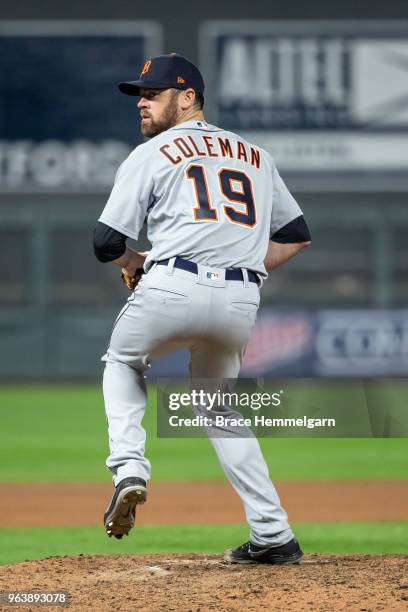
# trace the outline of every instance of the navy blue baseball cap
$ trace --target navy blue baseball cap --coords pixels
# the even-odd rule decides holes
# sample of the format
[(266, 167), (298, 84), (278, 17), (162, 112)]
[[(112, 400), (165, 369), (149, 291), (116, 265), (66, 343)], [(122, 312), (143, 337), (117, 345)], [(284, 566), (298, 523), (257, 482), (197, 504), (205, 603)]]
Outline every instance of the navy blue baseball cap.
[(147, 60), (143, 67), (138, 80), (118, 83), (118, 87), (121, 92), (128, 95), (139, 96), (141, 88), (150, 89), (162, 89), (173, 88), (185, 90), (191, 88), (202, 95), (204, 91), (204, 82), (201, 73), (195, 65), (184, 57), (175, 53), (165, 55), (161, 55)]

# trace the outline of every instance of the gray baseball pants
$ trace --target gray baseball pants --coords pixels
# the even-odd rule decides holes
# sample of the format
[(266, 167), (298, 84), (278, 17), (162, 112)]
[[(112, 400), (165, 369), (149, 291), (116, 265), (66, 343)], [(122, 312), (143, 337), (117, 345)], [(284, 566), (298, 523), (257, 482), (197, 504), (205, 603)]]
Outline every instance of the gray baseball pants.
[[(150, 464), (144, 453), (146, 435), (141, 423), (146, 407), (146, 386), (144, 373), (149, 366), (150, 359), (187, 347), (191, 353), (190, 372), (193, 379), (210, 379), (237, 378), (245, 349), (254, 325), (259, 304), (259, 288), (254, 282), (242, 281), (226, 281), (221, 270), (199, 266), (199, 274), (194, 274), (174, 267), (174, 258), (166, 266), (154, 265), (143, 278), (117, 318), (106, 355), (102, 359), (106, 362), (103, 381), (105, 407), (108, 423), (110, 454), (106, 463), (113, 475), (115, 486), (126, 477), (134, 476), (148, 480), (150, 476)], [(293, 535), (276, 491), (269, 477), (268, 470), (256, 437), (248, 430), (245, 437), (209, 437), (224, 471), (242, 501), (250, 529), (250, 540), (257, 545), (281, 545), (291, 540)], [(209, 279), (207, 273), (215, 271), (222, 276), (220, 280)]]

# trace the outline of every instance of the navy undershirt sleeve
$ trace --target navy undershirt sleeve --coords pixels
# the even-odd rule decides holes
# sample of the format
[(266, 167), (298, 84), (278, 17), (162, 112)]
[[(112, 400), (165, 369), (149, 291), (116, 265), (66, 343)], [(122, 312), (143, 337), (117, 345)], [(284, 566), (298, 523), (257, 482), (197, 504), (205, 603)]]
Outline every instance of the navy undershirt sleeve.
[(102, 262), (109, 262), (119, 258), (126, 251), (126, 241), (127, 237), (123, 234), (101, 222), (98, 222), (94, 231), (93, 243), (95, 255), (98, 260)]
[(273, 242), (282, 243), (299, 243), (312, 241), (309, 229), (304, 219), (303, 214), (290, 222), (271, 235), (270, 238)]

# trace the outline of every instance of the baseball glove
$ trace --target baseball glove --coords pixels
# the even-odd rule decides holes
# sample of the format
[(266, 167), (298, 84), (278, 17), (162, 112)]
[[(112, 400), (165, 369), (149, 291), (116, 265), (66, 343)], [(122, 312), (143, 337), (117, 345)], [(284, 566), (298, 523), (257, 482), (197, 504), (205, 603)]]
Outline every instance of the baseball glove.
[(132, 276), (128, 275), (123, 269), (121, 275), (122, 281), (126, 284), (129, 289), (133, 291), (137, 286), (144, 272), (143, 268), (138, 268), (134, 276)]

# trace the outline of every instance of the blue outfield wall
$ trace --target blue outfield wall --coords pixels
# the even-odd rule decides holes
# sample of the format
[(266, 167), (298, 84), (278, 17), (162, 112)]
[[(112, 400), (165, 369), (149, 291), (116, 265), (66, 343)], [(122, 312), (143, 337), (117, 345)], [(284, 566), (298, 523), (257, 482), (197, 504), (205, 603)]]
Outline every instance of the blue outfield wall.
[[(264, 307), (259, 313), (245, 356), (241, 373), (243, 377), (378, 377), (406, 376), (408, 369), (408, 310), (348, 310), (286, 311)], [(20, 313), (11, 314), (0, 322), (1, 350), (0, 355), (0, 378), (4, 381), (24, 378), (28, 380), (73, 380), (100, 379), (104, 367), (100, 359), (106, 350), (117, 310), (104, 308), (92, 313), (88, 310), (49, 313), (42, 326), (32, 317), (22, 318)], [(188, 372), (188, 351), (180, 351), (153, 363), (147, 377), (152, 380), (156, 377), (186, 376)]]

